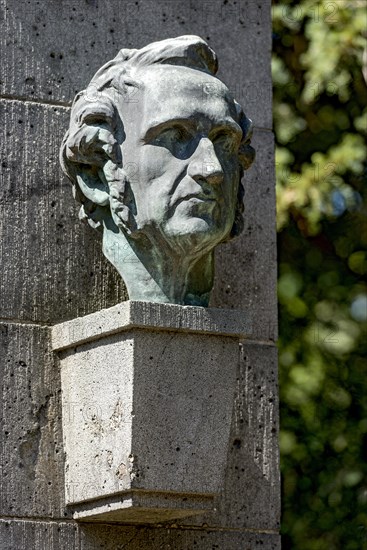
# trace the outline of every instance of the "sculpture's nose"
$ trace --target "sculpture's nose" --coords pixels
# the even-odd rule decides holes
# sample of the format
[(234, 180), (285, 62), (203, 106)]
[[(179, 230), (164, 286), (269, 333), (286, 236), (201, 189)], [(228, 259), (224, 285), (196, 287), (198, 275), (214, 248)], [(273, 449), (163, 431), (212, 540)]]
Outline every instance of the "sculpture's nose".
[(216, 154), (214, 146), (211, 140), (205, 137), (202, 137), (196, 149), (191, 158), (188, 170), (188, 175), (197, 182), (206, 181), (210, 184), (214, 185), (218, 185), (222, 183), (224, 175), (222, 167)]

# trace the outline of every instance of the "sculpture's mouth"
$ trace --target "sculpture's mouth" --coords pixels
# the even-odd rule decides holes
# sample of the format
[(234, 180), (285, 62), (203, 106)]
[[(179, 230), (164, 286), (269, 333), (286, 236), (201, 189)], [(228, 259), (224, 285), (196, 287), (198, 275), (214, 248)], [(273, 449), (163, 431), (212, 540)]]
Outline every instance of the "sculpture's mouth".
[(175, 206), (176, 206), (182, 202), (187, 201), (189, 201), (197, 203), (209, 203), (216, 202), (216, 198), (214, 196), (210, 195), (206, 195), (202, 193), (192, 193), (180, 198), (176, 201)]
[(185, 200), (189, 200), (194, 199), (203, 202), (210, 202), (215, 201), (215, 198), (210, 196), (203, 195), (199, 194), (201, 195), (189, 195), (189, 196), (185, 198)]

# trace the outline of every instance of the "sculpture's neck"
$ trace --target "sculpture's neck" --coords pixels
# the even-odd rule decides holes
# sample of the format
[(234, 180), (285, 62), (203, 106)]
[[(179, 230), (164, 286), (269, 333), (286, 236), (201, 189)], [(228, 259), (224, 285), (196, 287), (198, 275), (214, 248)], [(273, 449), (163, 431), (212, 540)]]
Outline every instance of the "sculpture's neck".
[(128, 238), (120, 231), (116, 232), (105, 226), (103, 236), (103, 251), (108, 260), (114, 265), (124, 280), (131, 300), (147, 301), (207, 306), (213, 282), (213, 250), (199, 257), (193, 257), (188, 254), (184, 256), (173, 253), (167, 253), (167, 249), (155, 245), (147, 239), (141, 238), (137, 240)]

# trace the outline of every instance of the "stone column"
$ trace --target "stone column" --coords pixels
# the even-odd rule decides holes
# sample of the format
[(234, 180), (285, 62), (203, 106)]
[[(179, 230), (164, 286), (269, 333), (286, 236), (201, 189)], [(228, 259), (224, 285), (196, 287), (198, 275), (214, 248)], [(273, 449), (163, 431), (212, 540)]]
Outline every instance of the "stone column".
[[(271, 109), (270, 51), (271, 47), (270, 1), (202, 2), (160, 0), (118, 1), (97, 0), (29, 3), (24, 0), (1, 0), (1, 43), (3, 75), (0, 86), (2, 163), (0, 189), (0, 264), (2, 269), (0, 286), (2, 429), (0, 492), (0, 546), (12, 550), (20, 548), (58, 550), (66, 548), (87, 550), (126, 548), (133, 550), (148, 548), (202, 549), (279, 548), (279, 482), (277, 432), (276, 305), (275, 211)], [(253, 320), (252, 338), (243, 341), (236, 373), (236, 393), (232, 405), (232, 415), (224, 481), (215, 511), (197, 516), (154, 525), (77, 524), (65, 504), (63, 443), (61, 422), (60, 375), (51, 349), (50, 326), (114, 306), (128, 297), (115, 269), (103, 258), (97, 235), (79, 222), (69, 184), (58, 167), (58, 149), (67, 126), (72, 97), (88, 82), (96, 70), (122, 47), (140, 47), (152, 41), (190, 33), (204, 37), (220, 56), (220, 77), (229, 85), (255, 124), (254, 143), (258, 156), (255, 165), (246, 173), (245, 232), (239, 240), (218, 250), (213, 307), (241, 309)]]

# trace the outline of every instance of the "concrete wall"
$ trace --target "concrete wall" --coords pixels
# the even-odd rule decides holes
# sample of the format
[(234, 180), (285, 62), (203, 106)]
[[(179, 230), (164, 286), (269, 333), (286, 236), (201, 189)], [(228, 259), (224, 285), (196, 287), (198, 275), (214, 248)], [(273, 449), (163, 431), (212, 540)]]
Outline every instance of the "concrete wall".
[[(277, 434), (276, 306), (275, 289), (276, 270), (274, 220), (275, 216), (273, 140), (271, 131), (270, 0), (213, 0), (206, 2), (166, 0), (39, 0), (0, 0), (2, 71), (0, 86), (1, 135), (0, 226), (0, 348), (1, 410), (0, 550), (123, 549), (236, 549), (279, 549), (279, 484)], [(226, 479), (216, 513), (169, 526), (141, 527), (75, 524), (64, 504), (63, 458), (60, 401), (60, 378), (49, 345), (49, 325), (111, 306), (127, 297), (122, 283), (102, 255), (98, 234), (79, 222), (69, 183), (58, 167), (58, 148), (68, 123), (70, 105), (76, 91), (86, 86), (95, 71), (123, 47), (141, 47), (148, 42), (182, 34), (200, 34), (219, 55), (220, 73), (255, 124), (256, 163), (246, 175), (245, 231), (239, 240), (218, 249), (216, 282), (211, 305), (246, 309), (251, 313), (254, 325), (253, 340), (244, 343), (238, 378)]]

